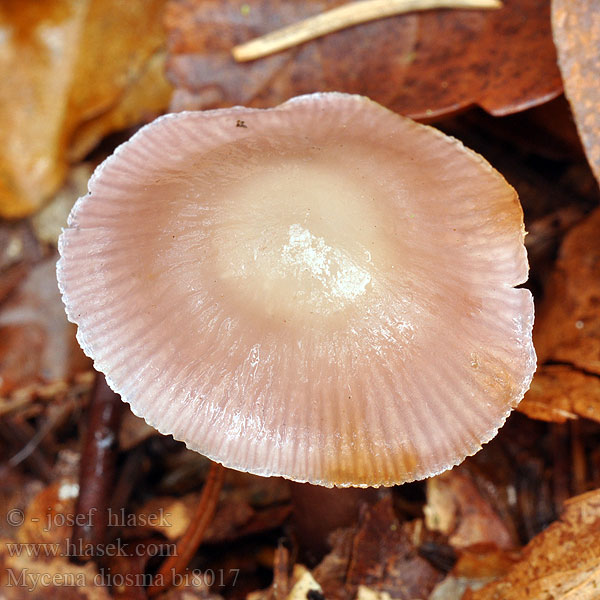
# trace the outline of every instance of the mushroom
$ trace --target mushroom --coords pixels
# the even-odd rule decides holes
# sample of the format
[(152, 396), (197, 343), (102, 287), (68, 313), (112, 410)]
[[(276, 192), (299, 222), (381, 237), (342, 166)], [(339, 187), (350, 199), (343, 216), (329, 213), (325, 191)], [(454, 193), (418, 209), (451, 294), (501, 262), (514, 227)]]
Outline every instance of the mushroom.
[(225, 466), (265, 476), (275, 475), (323, 486), (388, 486), (432, 476), (457, 464), (492, 438), (530, 385), (536, 362), (532, 341), (533, 303), (529, 290), (514, 287), (526, 281), (528, 272), (522, 211), (515, 191), (483, 158), (434, 129), (399, 116), (363, 97), (332, 92), (297, 97), (273, 109), (233, 108), (165, 115), (144, 127), (95, 170), (87, 194), (78, 200), (59, 241), (58, 281), (69, 319), (78, 324), (78, 341), (116, 392), (153, 426)]

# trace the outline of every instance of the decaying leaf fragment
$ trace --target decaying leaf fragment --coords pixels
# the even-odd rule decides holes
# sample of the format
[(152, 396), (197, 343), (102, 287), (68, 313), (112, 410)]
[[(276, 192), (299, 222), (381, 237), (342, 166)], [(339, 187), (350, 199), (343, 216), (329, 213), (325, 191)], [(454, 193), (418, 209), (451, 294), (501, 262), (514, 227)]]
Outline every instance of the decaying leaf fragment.
[(566, 95), (570, 102), (578, 129), (589, 161), (596, 178), (600, 183), (600, 87), (599, 83), (600, 79), (600, 0), (552, 0), (552, 24), (555, 43), (558, 51), (559, 65), (564, 83)]
[(491, 505), (484, 499), (465, 469), (459, 467), (427, 480), (427, 503), (424, 508), (426, 526), (431, 531), (438, 531), (448, 536), (450, 545), (457, 550), (477, 545), (484, 545), (507, 549), (515, 547), (515, 543), (511, 538), (511, 534)]
[(388, 593), (393, 598), (404, 600), (421, 597), (426, 597), (441, 578), (441, 574), (423, 558), (418, 554), (394, 513), (390, 496), (387, 496), (366, 512), (359, 523), (359, 527), (353, 540), (351, 556), (346, 575), (347, 586), (356, 586), (365, 585), (375, 591)]
[(562, 423), (580, 416), (600, 422), (600, 377), (584, 373), (567, 365), (545, 365), (535, 375), (529, 390), (517, 409), (533, 419)]
[(428, 120), (477, 104), (495, 115), (509, 114), (544, 102), (558, 95), (562, 88), (551, 33), (548, 0), (504, 0), (502, 9), (490, 11), (440, 10), (427, 13), (413, 13), (372, 22), (337, 32), (269, 57), (245, 64), (236, 63), (231, 54), (233, 46), (343, 4), (347, 0), (230, 0), (171, 0), (166, 11), (166, 23), (169, 34), (168, 74), (176, 88), (173, 104), (174, 110), (207, 108), (239, 104), (254, 107), (273, 106), (297, 94), (334, 90), (366, 95), (401, 114)]
[(392, 598), (398, 600), (412, 600), (418, 598), (428, 598), (433, 588), (443, 577), (442, 573), (420, 555), (413, 539), (415, 533), (410, 531), (416, 521), (401, 524), (394, 512), (391, 496), (387, 494), (381, 500), (364, 511), (356, 527), (335, 530), (329, 538), (333, 549), (311, 573), (322, 588), (324, 597), (333, 600), (375, 599)]
[(9, 394), (15, 390), (33, 383), (67, 380), (75, 373), (89, 369), (89, 361), (82, 353), (75, 339), (75, 327), (67, 321), (55, 280), (55, 257), (52, 256), (34, 266), (20, 285), (2, 305), (0, 312), (0, 395)]
[[(290, 578), (285, 570), (284, 574), (277, 570), (273, 583), (269, 589), (251, 594), (248, 598), (254, 600), (285, 598), (289, 600), (300, 599), (295, 593), (298, 589), (305, 589), (301, 600), (307, 598), (315, 600), (321, 596), (333, 600), (413, 600), (417, 598), (428, 598), (433, 588), (442, 578), (442, 573), (419, 555), (410, 529), (416, 522), (401, 524), (395, 514), (391, 497), (388, 493), (378, 502), (364, 510), (356, 526), (334, 531), (330, 537), (331, 551), (311, 573), (299, 564), (295, 565)], [(298, 585), (299, 580), (310, 584), (320, 595), (306, 595), (306, 589)]]
[(547, 287), (544, 300), (538, 312), (534, 329), (534, 339), (540, 365), (548, 360), (571, 364), (582, 370), (600, 375), (600, 209), (597, 210), (570, 231), (563, 241), (554, 273)]
[(546, 530), (531, 541), (525, 549), (522, 560), (511, 569), (507, 576), (476, 591), (467, 591), (462, 600), (553, 600), (571, 598), (579, 600), (597, 600), (600, 587), (600, 490), (596, 490), (569, 500), (566, 504), (566, 509), (560, 520), (554, 523)]
[(518, 551), (508, 551), (493, 549), (487, 550), (478, 547), (471, 550), (461, 551), (459, 558), (452, 570), (441, 583), (437, 585), (428, 600), (461, 600), (467, 589), (477, 590), (507, 574), (510, 569), (518, 560), (519, 556)]
[(0, 5), (0, 69), (3, 77), (0, 94), (0, 216), (12, 218), (29, 214), (57, 189), (65, 175), (68, 159), (79, 159), (107, 133), (151, 118), (167, 106), (170, 96), (170, 87), (162, 74), (164, 62), (164, 36), (161, 19), (165, 0), (46, 0), (42, 2), (23, 2), (19, 0), (4, 0)]

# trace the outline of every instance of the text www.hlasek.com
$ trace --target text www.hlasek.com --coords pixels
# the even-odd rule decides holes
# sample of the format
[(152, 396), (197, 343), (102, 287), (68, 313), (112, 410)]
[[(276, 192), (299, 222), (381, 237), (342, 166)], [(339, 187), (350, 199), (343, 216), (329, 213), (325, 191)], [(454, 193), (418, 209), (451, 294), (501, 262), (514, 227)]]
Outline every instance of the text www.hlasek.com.
[(130, 543), (117, 539), (114, 543), (104, 544), (95, 544), (85, 543), (81, 540), (74, 542), (68, 539), (63, 543), (17, 543), (5, 542), (7, 552), (10, 557), (18, 557), (25, 556), (32, 558), (72, 557), (81, 558), (120, 557), (145, 556), (151, 557), (155, 556), (164, 557), (176, 555), (176, 545), (171, 543), (157, 543), (153, 544), (143, 543)]

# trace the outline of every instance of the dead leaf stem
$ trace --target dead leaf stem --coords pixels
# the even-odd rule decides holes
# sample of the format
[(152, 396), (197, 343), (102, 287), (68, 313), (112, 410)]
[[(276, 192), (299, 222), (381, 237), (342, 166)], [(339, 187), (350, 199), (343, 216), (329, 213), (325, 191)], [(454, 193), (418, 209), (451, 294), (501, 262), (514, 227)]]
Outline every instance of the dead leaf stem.
[(175, 554), (166, 559), (159, 571), (157, 580), (162, 583), (153, 585), (148, 588), (148, 595), (152, 597), (169, 588), (176, 574), (182, 574), (199, 547), (203, 539), (207, 527), (210, 523), (215, 513), (226, 470), (221, 464), (213, 462), (207, 478), (194, 516), (187, 530), (177, 543)]
[(495, 9), (503, 7), (499, 0), (361, 0), (340, 6), (234, 47), (232, 51), (235, 60), (239, 62), (251, 61), (286, 49), (339, 30), (359, 24), (408, 12), (447, 8), (472, 9)]

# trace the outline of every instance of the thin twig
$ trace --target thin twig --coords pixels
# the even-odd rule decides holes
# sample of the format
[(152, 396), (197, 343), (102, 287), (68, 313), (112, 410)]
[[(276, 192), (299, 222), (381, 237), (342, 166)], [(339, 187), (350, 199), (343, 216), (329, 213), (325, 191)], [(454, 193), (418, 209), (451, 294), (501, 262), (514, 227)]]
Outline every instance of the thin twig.
[(175, 576), (183, 573), (200, 545), (207, 527), (212, 520), (216, 509), (225, 474), (225, 468), (218, 463), (212, 463), (194, 516), (187, 530), (177, 543), (175, 554), (167, 558), (160, 568), (156, 581), (162, 583), (150, 586), (147, 591), (150, 598), (170, 587)]
[[(32, 427), (26, 422), (20, 422), (16, 419), (9, 420), (0, 420), (0, 441), (6, 440), (13, 447), (18, 448), (28, 447), (28, 441), (35, 437), (35, 433)], [(35, 443), (30, 453), (29, 451), (22, 457), (28, 468), (37, 476), (46, 482), (51, 482), (54, 478), (52, 465), (46, 457), (45, 453), (41, 451), (39, 445)], [(13, 458), (12, 462), (9, 461), (10, 468), (19, 463)], [(16, 456), (20, 457), (20, 451)]]
[[(116, 462), (118, 451), (118, 436), (124, 405), (119, 396), (109, 388), (102, 373), (98, 373), (92, 391), (87, 420), (87, 429), (82, 450), (79, 480), (79, 494), (75, 512), (86, 517), (77, 519), (72, 534), (73, 544), (88, 548), (99, 548), (105, 543), (108, 524), (108, 509), (110, 505), (110, 495), (114, 485)], [(91, 558), (91, 556), (72, 558), (76, 560)]]
[(236, 61), (241, 62), (254, 60), (278, 52), (305, 42), (351, 26), (408, 12), (447, 8), (470, 9), (497, 9), (502, 7), (501, 0), (361, 0), (343, 5), (265, 35), (240, 45), (233, 47), (232, 53)]
[(15, 467), (30, 456), (39, 446), (42, 441), (54, 428), (59, 420), (62, 416), (62, 411), (56, 411), (50, 414), (48, 418), (39, 426), (33, 435), (23, 447), (14, 455), (10, 458), (8, 462), (11, 467)]

